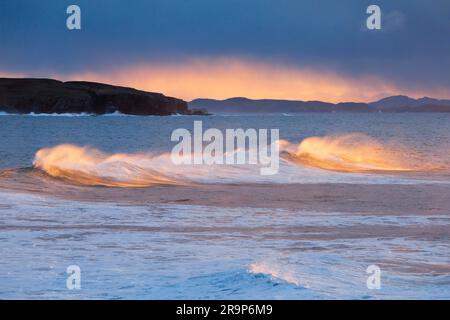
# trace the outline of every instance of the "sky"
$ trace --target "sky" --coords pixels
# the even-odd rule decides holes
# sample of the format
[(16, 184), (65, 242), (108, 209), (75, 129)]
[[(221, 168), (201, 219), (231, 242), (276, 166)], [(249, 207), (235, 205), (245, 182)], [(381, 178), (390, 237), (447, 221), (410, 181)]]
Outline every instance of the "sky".
[[(389, 95), (404, 94), (414, 97), (430, 96), (438, 98), (450, 98), (450, 0), (444, 0), (173, 0), (0, 0), (0, 77), (41, 77), (65, 80), (90, 80), (128, 86), (191, 100), (195, 98), (223, 98), (236, 97), (338, 101), (372, 101)], [(75, 4), (81, 8), (81, 30), (68, 30), (66, 26), (67, 6)], [(368, 30), (366, 26), (367, 6), (377, 4), (381, 9), (381, 30)]]

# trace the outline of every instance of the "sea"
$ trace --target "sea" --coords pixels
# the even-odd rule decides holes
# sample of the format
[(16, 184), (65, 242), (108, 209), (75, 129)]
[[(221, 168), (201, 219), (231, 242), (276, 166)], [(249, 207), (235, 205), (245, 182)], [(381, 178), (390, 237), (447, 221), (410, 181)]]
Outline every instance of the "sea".
[[(450, 113), (293, 113), (289, 114), (219, 114), (208, 116), (132, 116), (117, 114), (101, 116), (84, 115), (22, 115), (0, 114), (0, 299), (450, 299)], [(226, 129), (279, 129), (281, 154), (278, 174), (261, 176), (258, 165), (174, 165), (169, 155), (176, 142), (171, 140), (172, 131), (181, 128), (193, 131), (194, 121), (201, 121), (204, 129), (215, 128), (225, 133)]]

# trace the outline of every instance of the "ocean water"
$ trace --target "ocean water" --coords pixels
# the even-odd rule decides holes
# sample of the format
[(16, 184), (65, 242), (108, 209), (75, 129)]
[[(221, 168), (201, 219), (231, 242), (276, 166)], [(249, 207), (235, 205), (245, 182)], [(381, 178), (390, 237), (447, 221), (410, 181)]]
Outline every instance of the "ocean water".
[[(113, 116), (36, 116), (0, 115), (0, 299), (397, 299), (450, 299), (450, 118), (448, 114), (350, 114), (268, 114), (248, 115), (226, 114), (206, 117), (186, 116), (157, 117)], [(180, 167), (171, 164), (168, 154), (175, 143), (170, 141), (171, 132), (178, 127), (192, 130), (194, 120), (202, 120), (204, 129), (211, 128), (279, 128), (283, 143), (279, 174), (272, 176), (261, 176), (256, 166), (198, 166)], [(66, 285), (67, 266), (78, 265), (81, 271), (81, 290), (69, 290)], [(381, 271), (381, 288), (369, 290), (367, 267), (377, 265)]]

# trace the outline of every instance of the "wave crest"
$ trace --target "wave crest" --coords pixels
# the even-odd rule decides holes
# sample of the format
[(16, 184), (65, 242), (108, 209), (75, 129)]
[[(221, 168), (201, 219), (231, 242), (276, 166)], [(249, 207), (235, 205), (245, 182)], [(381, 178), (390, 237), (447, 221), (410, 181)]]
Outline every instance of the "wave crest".
[(434, 165), (426, 162), (419, 158), (414, 150), (393, 145), (383, 144), (372, 138), (363, 134), (355, 133), (350, 134), (320, 137), (311, 137), (304, 139), (297, 147), (286, 141), (282, 141), (282, 147), (285, 151), (286, 158), (294, 163), (327, 170), (343, 172), (395, 172), (428, 171), (438, 168)]
[(250, 264), (248, 268), (248, 272), (254, 274), (262, 274), (278, 280), (284, 281), (284, 282), (307, 288), (308, 286), (301, 283), (299, 277), (295, 274), (293, 270), (287, 269), (285, 266), (284, 268), (278, 265), (273, 263), (261, 262), (256, 262), (251, 264)]
[(35, 156), (33, 166), (42, 170), (51, 176), (64, 179), (81, 184), (86, 185), (112, 186), (119, 187), (143, 187), (161, 184), (166, 185), (181, 184), (181, 182), (167, 176), (151, 168), (149, 161), (158, 160), (158, 157), (150, 154), (117, 154), (109, 155), (95, 149), (87, 147), (80, 147), (68, 144), (64, 144), (51, 148), (45, 148), (38, 151)]
[(124, 154), (126, 153), (107, 154), (93, 148), (65, 144), (39, 150), (36, 154), (33, 163), (34, 167), (53, 177), (84, 185), (123, 187), (145, 187), (157, 185), (187, 185), (195, 183), (285, 183), (315, 181), (322, 176), (316, 172), (304, 169), (311, 168), (344, 173), (368, 173), (380, 175), (387, 174), (399, 174), (411, 172), (424, 173), (447, 170), (445, 165), (440, 166), (431, 160), (418, 156), (418, 152), (411, 148), (399, 147), (393, 144), (384, 144), (363, 134), (348, 134), (344, 135), (305, 138), (299, 145), (280, 139), (279, 144), (282, 158), (279, 174), (272, 176), (260, 176), (258, 165), (176, 165), (172, 163), (170, 153), (155, 154), (147, 153)]

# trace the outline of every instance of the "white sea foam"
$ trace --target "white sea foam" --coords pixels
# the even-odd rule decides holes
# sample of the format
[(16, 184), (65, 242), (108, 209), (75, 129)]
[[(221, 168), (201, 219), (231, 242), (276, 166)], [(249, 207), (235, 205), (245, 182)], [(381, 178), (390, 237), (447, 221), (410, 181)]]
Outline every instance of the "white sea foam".
[[(333, 298), (350, 299), (373, 298), (401, 298), (406, 299), (429, 298), (448, 299), (450, 292), (448, 277), (448, 242), (432, 233), (421, 233), (419, 238), (410, 237), (411, 232), (419, 226), (439, 231), (449, 225), (448, 217), (437, 218), (427, 214), (405, 218), (401, 215), (359, 215), (342, 212), (330, 214), (276, 209), (232, 208), (148, 203), (143, 206), (110, 202), (83, 202), (2, 191), (0, 195), (1, 225), (0, 298), (89, 298), (220, 299), (284, 299)], [(64, 290), (66, 267), (73, 264), (80, 266), (85, 289), (75, 292)], [(374, 263), (380, 264), (382, 271), (382, 290), (370, 291), (366, 288), (366, 267)], [(381, 230), (381, 224), (388, 229), (395, 225), (399, 232), (376, 240), (370, 235), (364, 233), (355, 241), (353, 228), (364, 226)], [(310, 233), (309, 228), (323, 228), (323, 232)], [(327, 236), (330, 232), (336, 236), (331, 239)], [(428, 219), (428, 227), (423, 224), (424, 219)]]
[(294, 285), (298, 286), (309, 287), (306, 285), (302, 285), (299, 278), (292, 269), (291, 271), (285, 267), (273, 263), (261, 262), (256, 262), (249, 265), (248, 272), (255, 274), (262, 274), (267, 275), (278, 280), (281, 280)]

